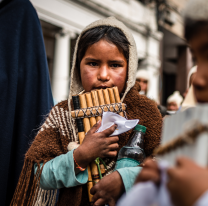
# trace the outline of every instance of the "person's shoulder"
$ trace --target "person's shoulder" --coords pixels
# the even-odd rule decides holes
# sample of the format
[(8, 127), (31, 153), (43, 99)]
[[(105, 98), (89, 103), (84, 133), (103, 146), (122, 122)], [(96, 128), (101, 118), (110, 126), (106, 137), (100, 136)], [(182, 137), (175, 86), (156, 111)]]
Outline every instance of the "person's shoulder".
[(65, 101), (62, 101), (53, 106), (50, 112), (50, 114), (54, 115), (55, 114), (64, 112), (68, 112), (69, 110), (68, 104), (68, 100), (63, 100)]
[(61, 109), (69, 111), (67, 110), (69, 110), (68, 105), (68, 100), (63, 100), (65, 101), (62, 101), (56, 104), (53, 108), (57, 108)]
[(60, 125), (56, 123), (60, 121), (65, 121), (69, 116), (68, 100), (65, 100), (60, 102), (59, 103), (52, 107), (52, 110), (51, 108), (50, 112), (47, 117), (55, 124), (53, 125)]

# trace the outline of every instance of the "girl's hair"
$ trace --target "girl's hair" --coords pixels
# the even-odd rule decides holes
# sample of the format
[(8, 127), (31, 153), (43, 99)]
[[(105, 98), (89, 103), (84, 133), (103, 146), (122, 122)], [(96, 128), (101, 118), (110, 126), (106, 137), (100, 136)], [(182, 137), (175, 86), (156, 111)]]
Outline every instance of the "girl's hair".
[(86, 31), (81, 37), (79, 42), (78, 45), (77, 57), (76, 64), (76, 69), (77, 67), (79, 74), (80, 72), (80, 63), (85, 54), (85, 53), (89, 46), (90, 46), (102, 39), (106, 40), (107, 41), (116, 45), (118, 49), (122, 52), (128, 63), (129, 55), (129, 48), (130, 44), (123, 32), (119, 29), (115, 27), (109, 26), (99, 26)]
[(188, 41), (195, 36), (196, 36), (200, 29), (201, 29), (206, 26), (208, 26), (208, 19), (207, 21), (205, 20), (194, 20), (189, 18), (185, 18), (185, 32), (184, 30), (186, 40)]

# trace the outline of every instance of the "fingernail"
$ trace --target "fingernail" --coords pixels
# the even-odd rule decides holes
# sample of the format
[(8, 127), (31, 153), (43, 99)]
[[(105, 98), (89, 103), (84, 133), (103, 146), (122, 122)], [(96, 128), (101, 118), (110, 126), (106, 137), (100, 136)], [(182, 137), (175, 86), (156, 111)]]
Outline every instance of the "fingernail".
[(96, 123), (98, 124), (102, 121), (100, 120)]

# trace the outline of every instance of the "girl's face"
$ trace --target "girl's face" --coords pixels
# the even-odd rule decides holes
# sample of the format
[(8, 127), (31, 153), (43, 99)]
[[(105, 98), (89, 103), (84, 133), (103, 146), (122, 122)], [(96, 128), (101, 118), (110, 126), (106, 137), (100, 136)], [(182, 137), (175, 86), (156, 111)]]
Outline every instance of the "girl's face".
[(115, 86), (117, 86), (120, 94), (124, 91), (127, 79), (127, 61), (123, 54), (117, 47), (117, 46), (104, 40), (101, 40), (96, 43), (88, 47), (84, 56), (80, 64), (80, 69), (82, 85), (86, 92), (89, 92), (94, 89), (103, 89)]
[(208, 25), (198, 30), (197, 35), (193, 37), (192, 38), (189, 42), (190, 46), (193, 56), (196, 61), (197, 65), (197, 71), (194, 75), (194, 76), (191, 80), (193, 84), (194, 88), (195, 97), (199, 103), (208, 103), (208, 34)]

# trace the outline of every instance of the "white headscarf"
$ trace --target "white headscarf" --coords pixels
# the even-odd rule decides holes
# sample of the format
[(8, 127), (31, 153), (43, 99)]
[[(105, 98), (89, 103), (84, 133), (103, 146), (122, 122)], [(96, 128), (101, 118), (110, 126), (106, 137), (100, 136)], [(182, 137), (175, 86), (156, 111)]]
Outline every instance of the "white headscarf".
[(181, 96), (179, 91), (175, 91), (173, 94), (168, 97), (167, 102), (167, 103), (174, 102), (176, 103), (179, 108), (183, 100), (183, 97)]
[[(147, 84), (147, 92), (146, 90), (147, 94), (150, 87), (150, 75), (148, 71), (144, 69), (141, 69), (137, 71), (136, 75), (136, 79), (140, 78), (144, 79), (148, 81)], [(140, 91), (140, 94), (143, 94), (144, 92), (145, 91)]]
[(139, 70), (138, 70), (136, 74), (136, 79), (141, 78), (147, 80), (149, 83), (149, 72), (147, 70), (143, 69)]
[(197, 72), (197, 66), (195, 66), (191, 68), (188, 74), (187, 81), (187, 90), (191, 85), (190, 84), (190, 80), (192, 75)]
[[(74, 50), (73, 61), (71, 71), (70, 89), (69, 94), (68, 100), (69, 114), (71, 111), (71, 104), (72, 96), (78, 94), (83, 91), (83, 87), (81, 82), (81, 78), (78, 71), (78, 68), (76, 68), (76, 63), (78, 46), (80, 39), (83, 34), (84, 33), (90, 29), (101, 26), (110, 26), (115, 27), (121, 30), (124, 34), (128, 40), (130, 44), (129, 48), (129, 52), (128, 73), (128, 77), (126, 85), (126, 90), (125, 88), (124, 94), (121, 100), (123, 102), (124, 99), (126, 95), (133, 86), (134, 86), (136, 78), (135, 78), (138, 65), (138, 60), (136, 46), (132, 33), (129, 30), (123, 23), (119, 21), (114, 17), (108, 17), (110, 18), (101, 19), (92, 23), (85, 28), (81, 33), (76, 42), (75, 48)], [(74, 134), (75, 135), (76, 135), (75, 130), (72, 123), (72, 118), (70, 114), (69, 118)]]

